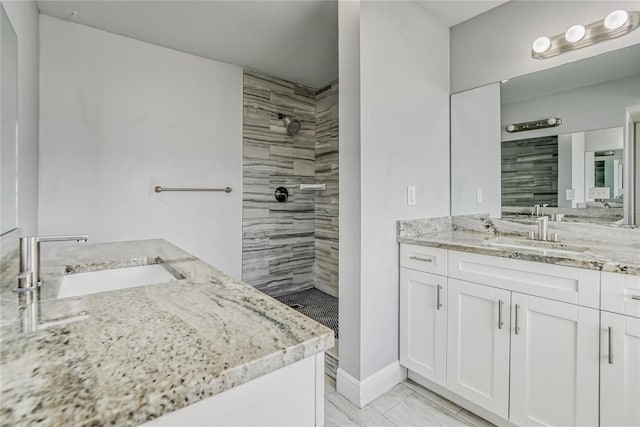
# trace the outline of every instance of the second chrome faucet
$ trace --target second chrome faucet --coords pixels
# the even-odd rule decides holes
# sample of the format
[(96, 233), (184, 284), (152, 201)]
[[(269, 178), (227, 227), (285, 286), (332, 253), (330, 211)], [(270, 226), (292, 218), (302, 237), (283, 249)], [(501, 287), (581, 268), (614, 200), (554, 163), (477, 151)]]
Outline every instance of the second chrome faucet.
[(545, 216), (537, 217), (537, 232), (533, 231), (529, 232), (529, 239), (534, 240), (545, 241), (549, 241), (558, 242), (558, 233), (548, 233), (548, 222), (549, 218)]
[(34, 288), (42, 284), (42, 280), (40, 274), (40, 243), (45, 242), (75, 241), (82, 242), (88, 241), (88, 235), (63, 235), (59, 236), (38, 236), (24, 237), (20, 238), (20, 271), (18, 277), (18, 289), (25, 289)]

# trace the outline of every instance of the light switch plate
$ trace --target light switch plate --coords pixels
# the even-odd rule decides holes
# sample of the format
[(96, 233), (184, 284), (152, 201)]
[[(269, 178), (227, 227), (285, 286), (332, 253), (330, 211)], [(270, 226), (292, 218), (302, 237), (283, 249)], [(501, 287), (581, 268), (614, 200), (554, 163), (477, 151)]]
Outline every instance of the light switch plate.
[(482, 193), (482, 188), (478, 187), (476, 190), (476, 204), (478, 204), (482, 203), (483, 196)]
[(574, 189), (566, 189), (566, 200), (570, 201), (575, 199), (575, 193)]
[(408, 206), (412, 206), (416, 205), (416, 191), (415, 186), (408, 186), (407, 189), (407, 204)]

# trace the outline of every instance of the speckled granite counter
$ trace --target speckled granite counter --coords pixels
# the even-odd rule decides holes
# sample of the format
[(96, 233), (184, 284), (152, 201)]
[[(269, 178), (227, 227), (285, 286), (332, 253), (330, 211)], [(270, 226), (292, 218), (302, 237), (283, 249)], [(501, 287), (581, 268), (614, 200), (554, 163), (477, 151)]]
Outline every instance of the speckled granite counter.
[[(42, 248), (42, 285), (40, 295), (38, 331), (31, 333), (20, 333), (18, 296), (13, 291), (18, 267), (15, 256), (2, 265), (0, 342), (1, 414), (2, 425), (137, 425), (249, 381), (332, 347), (334, 340), (332, 331), (249, 286), (232, 278), (164, 240), (149, 240), (103, 244), (48, 244)], [(68, 270), (77, 272), (153, 263), (161, 260), (185, 278), (174, 282), (56, 300), (61, 276)]]
[[(560, 234), (560, 243), (540, 242), (541, 250), (492, 246), (498, 236), (508, 236), (527, 244), (531, 244), (525, 238), (527, 231), (533, 231), (535, 226), (529, 224), (492, 218), (480, 215), (474, 216), (445, 217), (420, 220), (398, 221), (398, 242), (414, 244), (467, 252), (596, 270), (636, 275), (640, 275), (640, 228), (633, 226), (625, 226), (566, 223), (549, 223), (549, 231)], [(579, 252), (574, 251), (567, 253), (562, 251), (573, 248), (580, 248)]]

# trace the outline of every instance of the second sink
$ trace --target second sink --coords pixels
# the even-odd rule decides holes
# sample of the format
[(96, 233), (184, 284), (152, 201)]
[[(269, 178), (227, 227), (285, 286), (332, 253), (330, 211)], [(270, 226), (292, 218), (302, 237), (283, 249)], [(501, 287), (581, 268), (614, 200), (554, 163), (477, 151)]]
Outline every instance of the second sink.
[(553, 253), (568, 254), (577, 254), (586, 251), (589, 247), (581, 246), (568, 245), (558, 242), (540, 241), (511, 238), (497, 237), (499, 238), (489, 239), (484, 242), (484, 245), (489, 246), (510, 249), (536, 251), (545, 253), (549, 252)]
[(161, 263), (155, 264), (79, 273), (70, 274), (63, 276), (58, 294), (58, 298), (65, 298), (142, 286), (169, 282), (178, 279)]

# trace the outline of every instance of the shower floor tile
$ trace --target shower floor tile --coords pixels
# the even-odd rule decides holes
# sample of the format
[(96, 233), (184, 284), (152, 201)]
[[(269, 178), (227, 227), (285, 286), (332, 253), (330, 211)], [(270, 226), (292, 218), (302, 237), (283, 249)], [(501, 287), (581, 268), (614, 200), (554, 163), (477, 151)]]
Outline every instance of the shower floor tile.
[(276, 299), (285, 304), (295, 309), (321, 324), (330, 328), (334, 331), (336, 340), (339, 338), (338, 323), (338, 298), (332, 296), (314, 288), (310, 288), (305, 290), (277, 297)]

